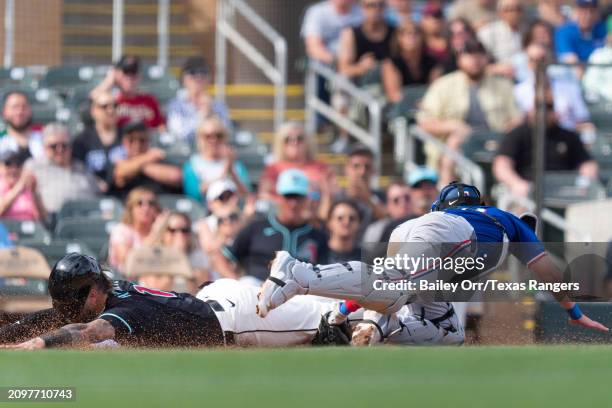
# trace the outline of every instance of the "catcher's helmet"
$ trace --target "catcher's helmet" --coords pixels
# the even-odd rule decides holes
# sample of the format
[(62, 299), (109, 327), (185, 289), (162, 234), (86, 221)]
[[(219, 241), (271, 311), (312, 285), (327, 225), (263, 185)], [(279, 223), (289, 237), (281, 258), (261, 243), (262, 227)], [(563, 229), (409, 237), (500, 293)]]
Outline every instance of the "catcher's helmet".
[(483, 205), (483, 201), (480, 192), (476, 186), (461, 183), (456, 181), (453, 181), (442, 189), (437, 199), (432, 206), (431, 211), (439, 211), (448, 208), (464, 206), (474, 206)]
[(97, 261), (92, 257), (75, 253), (69, 253), (59, 260), (54, 266), (51, 272), (48, 283), (48, 287), (53, 303), (53, 307), (59, 312), (69, 318), (76, 318), (80, 313), (84, 305), (92, 285), (96, 283), (110, 283), (102, 271)]

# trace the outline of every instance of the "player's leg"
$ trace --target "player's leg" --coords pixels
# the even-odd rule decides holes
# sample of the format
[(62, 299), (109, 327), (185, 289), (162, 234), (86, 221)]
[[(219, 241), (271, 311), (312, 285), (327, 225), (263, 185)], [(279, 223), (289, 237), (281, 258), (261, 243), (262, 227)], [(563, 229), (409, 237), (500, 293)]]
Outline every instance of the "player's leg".
[(365, 308), (387, 313), (398, 310), (408, 301), (409, 291), (375, 289), (375, 282), (384, 279), (388, 281), (409, 279), (410, 275), (405, 272), (393, 269), (385, 270), (383, 275), (375, 274), (371, 266), (358, 261), (354, 261), (341, 264), (314, 265), (296, 260), (287, 251), (280, 251), (272, 263), (270, 276), (262, 286), (259, 296), (258, 308), (257, 313), (261, 316), (265, 316), (272, 310), (297, 295), (308, 294), (341, 300), (345, 299), (354, 300)]

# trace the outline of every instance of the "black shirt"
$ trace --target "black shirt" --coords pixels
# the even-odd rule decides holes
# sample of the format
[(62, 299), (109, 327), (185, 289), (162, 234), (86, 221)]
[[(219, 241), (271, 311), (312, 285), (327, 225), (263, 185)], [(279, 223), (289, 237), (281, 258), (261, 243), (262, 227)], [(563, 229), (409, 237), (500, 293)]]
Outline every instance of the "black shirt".
[(392, 63), (401, 74), (402, 82), (402, 87), (413, 85), (424, 85), (428, 84), (431, 72), (437, 65), (437, 62), (434, 58), (427, 54), (423, 53), (419, 66), (419, 75), (415, 76), (409, 68), (408, 65), (403, 58), (399, 56), (391, 58)]
[[(591, 160), (591, 157), (586, 150), (577, 133), (563, 129), (557, 126), (553, 126), (546, 129), (546, 158), (545, 169), (548, 171), (562, 171), (577, 170), (580, 165), (585, 162)], [(515, 170), (524, 179), (531, 180), (533, 176), (532, 156), (533, 150), (532, 136), (533, 130), (526, 122), (511, 131), (505, 135), (499, 148), (498, 155), (503, 155), (508, 156), (513, 159)]]
[(271, 214), (264, 219), (253, 221), (244, 227), (238, 234), (232, 245), (223, 249), (224, 255), (229, 259), (241, 265), (247, 274), (264, 281), (269, 275), (269, 264), (274, 258), (277, 251), (283, 250), (287, 251), (293, 256), (301, 260), (315, 264), (320, 263), (326, 263), (328, 258), (328, 250), (326, 235), (321, 231), (308, 224), (296, 227), (287, 227), (282, 224)]
[(84, 163), (88, 169), (101, 179), (111, 184), (112, 182), (112, 167), (114, 163), (122, 158), (124, 154), (121, 144), (121, 135), (119, 131), (115, 141), (111, 145), (107, 146), (103, 145), (95, 127), (87, 127), (76, 138), (73, 145), (73, 157)]
[(125, 281), (114, 281), (112, 294), (108, 296), (105, 311), (98, 317), (109, 322), (115, 329), (115, 340), (123, 345), (158, 347), (176, 347), (219, 346), (224, 344), (223, 333), (218, 320), (210, 305), (189, 294), (163, 291), (148, 288)]
[[(122, 201), (124, 201), (131, 190), (137, 187), (146, 187), (153, 191), (156, 195), (165, 194), (182, 194), (182, 187), (174, 187), (162, 184), (146, 175), (141, 172), (127, 182), (125, 186), (119, 187), (112, 184), (108, 194), (115, 196)], [(170, 164), (162, 161), (161, 163)]]
[(389, 57), (391, 48), (391, 41), (396, 29), (390, 26), (387, 27), (387, 33), (381, 41), (373, 41), (367, 38), (363, 31), (361, 26), (352, 28), (355, 41), (355, 61), (359, 61), (362, 56), (368, 53), (372, 53), (377, 61), (381, 61)]

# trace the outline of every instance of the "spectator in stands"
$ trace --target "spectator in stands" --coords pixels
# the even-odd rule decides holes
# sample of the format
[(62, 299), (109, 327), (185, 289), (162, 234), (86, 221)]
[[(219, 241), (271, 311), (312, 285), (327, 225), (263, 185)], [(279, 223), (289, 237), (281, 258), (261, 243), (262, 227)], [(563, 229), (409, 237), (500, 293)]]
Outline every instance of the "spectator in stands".
[[(573, 64), (574, 63), (583, 63), (587, 62), (592, 52), (597, 48), (603, 46), (606, 35), (606, 27), (604, 22), (599, 22), (598, 4), (597, 0), (577, 0), (573, 12), (573, 20), (557, 28), (555, 34), (555, 44), (557, 57), (562, 62)], [(581, 75), (583, 69), (578, 69)]]
[(451, 9), (449, 15), (449, 19), (458, 19), (456, 18), (466, 19), (473, 28), (477, 30), (488, 23), (494, 21), (496, 17), (495, 8), (495, 0), (457, 0)]
[(316, 141), (314, 136), (306, 133), (303, 125), (298, 122), (288, 122), (283, 124), (275, 135), (273, 145), (274, 161), (266, 166), (260, 177), (259, 190), (259, 198), (265, 200), (274, 200), (276, 194), (275, 187), (280, 173), (289, 168), (296, 168), (304, 172), (308, 176), (310, 189), (315, 192), (319, 192), (329, 186), (333, 190), (337, 190), (334, 171), (327, 164), (316, 159)]
[(341, 34), (338, 55), (338, 72), (343, 75), (360, 83), (364, 77), (369, 76), (378, 68), (380, 63), (390, 56), (391, 44), (395, 29), (385, 21), (385, 14), (386, 4), (385, 0), (360, 0), (360, 4), (363, 11), (363, 21), (360, 25), (344, 28)]
[(235, 151), (228, 143), (229, 135), (227, 130), (219, 118), (213, 117), (202, 122), (196, 133), (196, 140), (198, 152), (192, 155), (183, 167), (183, 186), (185, 194), (203, 203), (209, 185), (216, 180), (228, 178), (234, 182), (240, 196), (246, 196), (250, 189), (250, 182), (248, 172), (245, 166), (235, 158)]
[(537, 3), (537, 9), (538, 17), (547, 23), (554, 27), (562, 26), (567, 21), (567, 17), (563, 13), (561, 7), (563, 2), (559, 0), (539, 0)]
[(108, 192), (113, 181), (113, 166), (123, 155), (123, 149), (121, 141), (121, 133), (117, 126), (116, 104), (111, 93), (107, 92), (100, 92), (95, 95), (95, 99), (91, 100), (90, 113), (93, 121), (91, 125), (86, 127), (75, 139), (73, 145), (73, 157), (84, 163), (89, 170), (97, 176), (103, 192)]
[[(522, 120), (522, 116), (515, 103), (512, 93), (512, 82), (486, 72), (487, 55), (483, 45), (476, 41), (468, 41), (459, 54), (458, 63), (460, 70), (444, 76), (433, 82), (423, 99), (420, 111), (417, 115), (418, 124), (427, 132), (444, 140), (449, 148), (457, 151), (474, 130), (504, 132), (516, 126)], [(454, 180), (454, 162), (449, 156), (443, 156), (439, 164), (442, 185)], [(428, 154), (429, 166), (435, 168), (440, 157), (429, 148)]]
[(431, 207), (438, 195), (438, 190), (436, 186), (438, 179), (438, 175), (436, 171), (425, 167), (419, 167), (409, 172), (408, 182), (410, 189), (410, 196), (412, 204), (412, 213), (402, 218), (393, 220), (385, 226), (380, 237), (380, 242), (388, 242), (394, 229), (403, 223), (413, 218), (421, 216), (431, 211)]
[(146, 187), (137, 187), (129, 192), (126, 201), (124, 214), (122, 220), (111, 230), (109, 242), (109, 262), (111, 266), (116, 268), (121, 271), (124, 267), (128, 256), (131, 249), (136, 248), (142, 245), (151, 245), (158, 244), (160, 240), (169, 216), (169, 212), (162, 212), (154, 191)]
[(453, 72), (458, 69), (457, 58), (459, 51), (463, 49), (467, 41), (476, 39), (476, 33), (468, 21), (463, 18), (457, 18), (448, 22), (447, 39), (448, 45), (449, 47), (447, 59), (442, 63), (443, 71), (445, 74)]
[(46, 212), (37, 188), (36, 176), (31, 172), (22, 170), (25, 159), (24, 152), (5, 151), (0, 154), (0, 217), (23, 221), (35, 221), (46, 222)]
[(45, 153), (45, 159), (36, 159), (29, 161), (26, 165), (26, 170), (31, 170), (35, 174), (37, 182), (37, 188), (40, 193), (45, 209), (50, 213), (57, 213), (65, 203), (71, 200), (82, 199), (92, 199), (100, 192), (100, 188), (94, 175), (86, 169), (82, 163), (72, 159), (72, 148), (68, 131), (64, 125), (57, 123), (49, 123), (43, 130), (43, 141)]
[(553, 46), (553, 36), (554, 28), (548, 23), (543, 20), (536, 19), (529, 24), (522, 39), (522, 51), (514, 55), (511, 62), (515, 81), (520, 83), (532, 77), (532, 70), (529, 66), (529, 59), (526, 52), (527, 47), (532, 44), (540, 44), (552, 52)]
[[(580, 83), (574, 71), (570, 68), (559, 66), (549, 66), (547, 70), (547, 80), (553, 95), (555, 113), (560, 126), (569, 130), (574, 130), (578, 129), (587, 133), (595, 133), (595, 127), (590, 121), (590, 115), (582, 94)], [(534, 109), (536, 84), (535, 77), (535, 71), (539, 63), (549, 64), (552, 59), (552, 51), (544, 45), (534, 42), (527, 45), (525, 51), (527, 55), (529, 72), (526, 80), (514, 86), (514, 93), (517, 104), (525, 114)]]
[(162, 237), (162, 244), (172, 248), (184, 254), (188, 259), (194, 275), (195, 281), (195, 285), (188, 284), (188, 290), (191, 294), (200, 284), (212, 280), (210, 273), (210, 261), (208, 257), (199, 247), (193, 234), (191, 221), (188, 215), (182, 212), (174, 211), (169, 213)]
[(399, 103), (403, 97), (403, 88), (412, 85), (423, 85), (429, 83), (441, 75), (441, 70), (437, 65), (436, 60), (425, 52), (425, 44), (422, 31), (419, 26), (412, 22), (407, 22), (398, 28), (393, 44), (392, 53), (392, 57), (384, 61), (382, 68), (382, 76), (383, 84), (387, 100), (391, 103)]
[(37, 159), (44, 157), (44, 151), (42, 141), (42, 135), (40, 131), (34, 129), (32, 122), (32, 108), (29, 100), (27, 94), (19, 91), (10, 91), (5, 94), (3, 102), (3, 120), (7, 126), (6, 135), (0, 137), (0, 153), (10, 150), (13, 151), (18, 151), (22, 150), (28, 157), (33, 157)]
[(198, 126), (202, 120), (214, 115), (219, 117), (227, 128), (231, 127), (228, 109), (222, 102), (211, 99), (207, 89), (210, 84), (209, 68), (203, 57), (192, 57), (187, 60), (183, 66), (181, 79), (183, 87), (177, 93), (176, 97), (168, 104), (168, 118), (167, 122), (168, 132), (180, 141), (191, 143), (195, 140), (195, 134)]
[[(493, 164), (493, 173), (497, 181), (507, 186), (513, 194), (522, 197), (527, 197), (530, 193), (533, 174), (533, 128), (535, 124), (535, 112), (531, 110), (525, 122), (505, 135)], [(578, 171), (580, 175), (594, 180), (598, 174), (598, 166), (586, 150), (577, 133), (562, 128), (559, 124), (555, 113), (552, 93), (548, 91), (546, 95), (546, 137), (545, 170), (550, 171)]]
[(520, 0), (500, 0), (497, 4), (498, 19), (480, 28), (478, 32), (478, 37), (488, 51), (493, 57), (497, 63), (510, 64), (513, 56), (521, 51), (521, 31), (525, 22), (523, 11), (523, 7)]
[(150, 128), (157, 128), (164, 125), (164, 120), (156, 97), (152, 94), (144, 93), (139, 90), (140, 74), (140, 57), (132, 55), (123, 55), (113, 68), (109, 70), (105, 78), (97, 87), (93, 89), (90, 95), (93, 101), (96, 99), (97, 94), (104, 92), (110, 92), (116, 87), (119, 91), (116, 97), (117, 107), (117, 123), (120, 128), (129, 122), (142, 121)]
[(387, 216), (370, 224), (365, 231), (362, 240), (363, 243), (373, 243), (380, 242), (382, 234), (386, 226), (393, 221), (407, 218), (413, 213), (411, 200), (410, 187), (404, 181), (399, 180), (391, 183), (387, 189), (386, 194), (386, 204)]
[(361, 249), (359, 245), (358, 237), (357, 233), (360, 229), (361, 217), (357, 203), (350, 199), (344, 199), (335, 202), (332, 204), (327, 222), (327, 229), (329, 234), (328, 245), (329, 248), (328, 263), (339, 263), (357, 260), (361, 259)]
[(412, 1), (410, 0), (388, 0), (388, 7), (386, 17), (387, 21), (392, 25), (398, 27), (405, 23), (413, 20)]
[(372, 222), (382, 218), (386, 216), (386, 210), (382, 193), (375, 191), (371, 188), (371, 184), (375, 169), (373, 152), (366, 146), (361, 144), (355, 144), (349, 153), (344, 168), (344, 175), (346, 178), (346, 187), (337, 195), (337, 199), (350, 198), (357, 202), (362, 218), (362, 223), (359, 232), (359, 240), (367, 227)]
[(422, 9), (422, 17), (420, 27), (421, 25), (426, 46), (426, 53), (439, 63), (446, 60), (448, 57), (448, 43), (445, 35), (446, 27), (446, 23), (441, 5), (436, 1), (428, 1)]
[(288, 169), (281, 173), (278, 179), (276, 190), (278, 194), (278, 209), (276, 214), (270, 213), (266, 218), (253, 220), (242, 229), (231, 246), (226, 246), (220, 251), (216, 251), (214, 258), (214, 264), (217, 271), (226, 276), (237, 274), (237, 265), (242, 266), (248, 280), (258, 285), (269, 276), (269, 263), (274, 258), (276, 251), (283, 250), (289, 251), (295, 257), (315, 264), (327, 262), (328, 254), (327, 238), (323, 232), (314, 228), (308, 223), (307, 213), (309, 188), (308, 179), (302, 171), (295, 169)]
[(306, 12), (301, 30), (301, 35), (304, 39), (307, 56), (311, 59), (330, 65), (334, 62), (338, 53), (341, 33), (344, 28), (359, 25), (362, 20), (362, 15), (360, 7), (355, 4), (354, 0), (326, 0), (317, 3), (309, 7)]
[[(608, 66), (598, 67), (593, 65), (589, 66), (583, 79), (583, 83), (587, 97), (594, 102), (600, 101), (607, 102), (612, 102), (612, 76), (612, 69), (610, 66), (612, 63), (612, 15), (607, 20), (607, 40), (605, 46), (594, 51), (589, 58), (589, 64), (608, 64)], [(602, 84), (608, 84), (603, 87)]]
[(182, 173), (180, 168), (164, 162), (166, 155), (162, 149), (150, 147), (150, 134), (144, 122), (130, 122), (124, 126), (122, 142), (123, 148), (123, 157), (115, 162), (113, 170), (113, 186), (110, 193), (122, 199), (135, 187), (143, 186), (152, 189), (156, 194), (169, 193), (180, 193)]

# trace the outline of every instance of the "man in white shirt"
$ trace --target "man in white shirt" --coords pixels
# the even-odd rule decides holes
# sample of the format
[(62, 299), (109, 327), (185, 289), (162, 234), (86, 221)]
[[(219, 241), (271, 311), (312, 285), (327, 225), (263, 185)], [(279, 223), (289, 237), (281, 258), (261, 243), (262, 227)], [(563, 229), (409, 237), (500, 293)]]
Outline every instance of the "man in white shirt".
[(520, 0), (500, 0), (497, 5), (498, 15), (499, 19), (482, 27), (478, 32), (478, 38), (498, 62), (503, 63), (508, 63), (514, 55), (521, 51), (521, 34), (520, 29), (524, 20), (523, 7)]
[(0, 137), (0, 153), (7, 151), (22, 151), (28, 157), (40, 158), (44, 156), (42, 141), (42, 136), (40, 132), (32, 130), (32, 109), (28, 97), (25, 93), (18, 91), (10, 91), (5, 95), (4, 99), (2, 115), (7, 127), (6, 135)]

